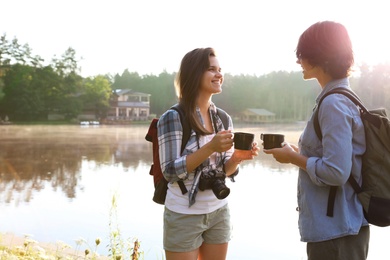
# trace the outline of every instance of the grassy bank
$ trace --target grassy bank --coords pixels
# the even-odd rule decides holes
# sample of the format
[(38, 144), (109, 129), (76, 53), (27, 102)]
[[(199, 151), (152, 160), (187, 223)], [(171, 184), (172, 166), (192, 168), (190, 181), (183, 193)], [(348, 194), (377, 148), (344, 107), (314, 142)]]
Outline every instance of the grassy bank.
[[(0, 260), (11, 260), (15, 259), (32, 260), (60, 260), (58, 259), (75, 260), (87, 259), (94, 260), (123, 260), (127, 259), (132, 260), (143, 260), (143, 253), (139, 251), (140, 247), (138, 240), (134, 240), (130, 246), (126, 249), (127, 253), (117, 249), (109, 248), (110, 255), (106, 256), (97, 254), (97, 249), (100, 245), (100, 239), (96, 239), (93, 246), (89, 245), (85, 240), (81, 239), (76, 241), (77, 247), (73, 248), (69, 245), (63, 242), (59, 241), (51, 243), (46, 243), (34, 240), (31, 235), (26, 235), (23, 237), (17, 236), (11, 233), (0, 234)], [(117, 241), (116, 247), (121, 243)]]
[(80, 259), (91, 259), (100, 260), (111, 259), (110, 257), (104, 256), (100, 256), (93, 252), (91, 253), (90, 249), (86, 249), (82, 252), (82, 243), (80, 243), (80, 248), (72, 248), (68, 245), (64, 243), (59, 241), (54, 243), (47, 243), (39, 242), (33, 239), (31, 235), (26, 235), (23, 237), (16, 236), (11, 233), (0, 234), (0, 259), (9, 259), (7, 260), (16, 259), (32, 259), (36, 260), (61, 259), (73, 260)]
[[(62, 259), (71, 260), (79, 260), (83, 259), (98, 260), (106, 260), (110, 259), (115, 260), (142, 260), (144, 255), (140, 248), (140, 244), (138, 239), (125, 239), (122, 237), (120, 229), (118, 225), (117, 212), (117, 196), (113, 195), (111, 202), (109, 224), (109, 245), (101, 245), (100, 237), (95, 239), (95, 244), (93, 245), (88, 244), (84, 239), (78, 239), (76, 242), (76, 248), (73, 248), (67, 244), (61, 241), (49, 243), (45, 243), (34, 240), (32, 235), (26, 235), (23, 237), (16, 236), (11, 233), (0, 234), (0, 260), (15, 260), (19, 259), (28, 260), (58, 260)], [(102, 256), (97, 253), (99, 247), (105, 246), (109, 252), (107, 256)]]

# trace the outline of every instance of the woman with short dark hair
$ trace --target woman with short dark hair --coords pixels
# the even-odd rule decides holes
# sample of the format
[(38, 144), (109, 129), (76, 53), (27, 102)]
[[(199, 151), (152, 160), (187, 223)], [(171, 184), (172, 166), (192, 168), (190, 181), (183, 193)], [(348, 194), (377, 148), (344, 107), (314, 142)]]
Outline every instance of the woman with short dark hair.
[[(282, 148), (263, 150), (268, 154), (272, 154), (277, 161), (283, 163), (291, 163), (299, 167), (298, 190), (298, 196), (299, 228), (302, 242), (307, 242), (307, 250), (308, 260), (362, 260), (367, 259), (370, 233), (368, 223), (364, 216), (362, 206), (354, 190), (348, 181), (350, 174), (361, 184), (362, 156), (366, 148), (364, 127), (357, 106), (347, 97), (341, 94), (331, 94), (324, 99), (318, 111), (318, 118), (322, 134), (322, 141), (317, 137), (313, 123), (313, 114), (306, 126), (299, 140), (299, 147), (285, 142)], [(322, 89), (316, 100), (317, 105), (321, 97), (335, 88), (345, 88), (351, 90), (348, 79), (354, 60), (351, 41), (345, 27), (340, 23), (329, 21), (315, 23), (303, 32), (299, 39), (296, 51), (297, 63), (301, 65), (304, 80), (316, 79)], [(330, 186), (338, 186), (333, 207), (333, 214), (327, 214)]]

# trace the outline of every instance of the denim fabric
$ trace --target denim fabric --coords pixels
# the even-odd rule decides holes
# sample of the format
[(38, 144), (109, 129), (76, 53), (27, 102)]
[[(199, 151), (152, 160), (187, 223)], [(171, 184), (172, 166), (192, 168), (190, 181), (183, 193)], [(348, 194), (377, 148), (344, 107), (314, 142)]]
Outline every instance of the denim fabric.
[[(299, 227), (302, 241), (309, 242), (319, 242), (345, 236), (358, 234), (361, 226), (368, 224), (363, 215), (362, 205), (359, 201), (355, 192), (347, 180), (351, 172), (360, 185), (362, 178), (361, 173), (362, 161), (361, 157), (365, 150), (365, 138), (364, 127), (357, 107), (346, 97), (340, 94), (334, 94), (325, 98), (320, 107), (319, 114), (319, 121), (323, 136), (322, 143), (318, 138), (313, 127), (313, 114), (308, 122), (300, 138), (299, 145), (301, 154), (309, 157), (305, 170), (299, 169), (298, 186), (298, 197)], [(329, 185), (338, 186), (334, 209), (334, 216), (329, 218), (326, 214), (329, 190)], [(349, 88), (349, 81), (347, 77), (339, 80), (335, 80), (327, 84), (317, 98), (316, 103), (327, 92), (337, 87)]]

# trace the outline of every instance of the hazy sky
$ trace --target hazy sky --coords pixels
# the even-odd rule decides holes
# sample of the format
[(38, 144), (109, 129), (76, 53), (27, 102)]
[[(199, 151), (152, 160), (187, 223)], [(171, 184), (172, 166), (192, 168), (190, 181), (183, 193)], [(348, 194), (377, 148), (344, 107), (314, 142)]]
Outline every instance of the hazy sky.
[(177, 71), (182, 57), (189, 51), (198, 47), (214, 47), (217, 51), (222, 69), (226, 73), (260, 75), (277, 70), (299, 71), (294, 52), (300, 34), (313, 23), (324, 20), (331, 20), (343, 23), (348, 29), (353, 42), (357, 65), (364, 61), (371, 64), (390, 61), (390, 36), (389, 31), (390, 17), (386, 1), (380, 0), (361, 1), (351, 0), (267, 0), (197, 0), (193, 1), (181, 0), (0, 0), (0, 35), (6, 34), (9, 41), (15, 37), (23, 44), (28, 43), (34, 55), (40, 55), (49, 63), (54, 56), (60, 57), (68, 47), (74, 48), (78, 57), (83, 57), (80, 62), (81, 74), (85, 77), (108, 73), (112, 74), (121, 73), (126, 69), (132, 72), (137, 71), (140, 75), (151, 74), (157, 75), (165, 70), (170, 73)]

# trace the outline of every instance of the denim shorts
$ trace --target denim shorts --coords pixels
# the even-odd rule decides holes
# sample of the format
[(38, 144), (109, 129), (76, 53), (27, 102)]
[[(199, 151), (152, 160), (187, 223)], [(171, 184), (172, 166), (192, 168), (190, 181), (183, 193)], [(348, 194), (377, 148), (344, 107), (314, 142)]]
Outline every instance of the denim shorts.
[(231, 238), (230, 211), (227, 204), (221, 208), (207, 214), (191, 215), (193, 214), (182, 214), (171, 211), (165, 207), (164, 214), (164, 233), (163, 238), (164, 250), (175, 252), (187, 252), (192, 251), (200, 247), (203, 242), (210, 244), (221, 244), (229, 242)]

